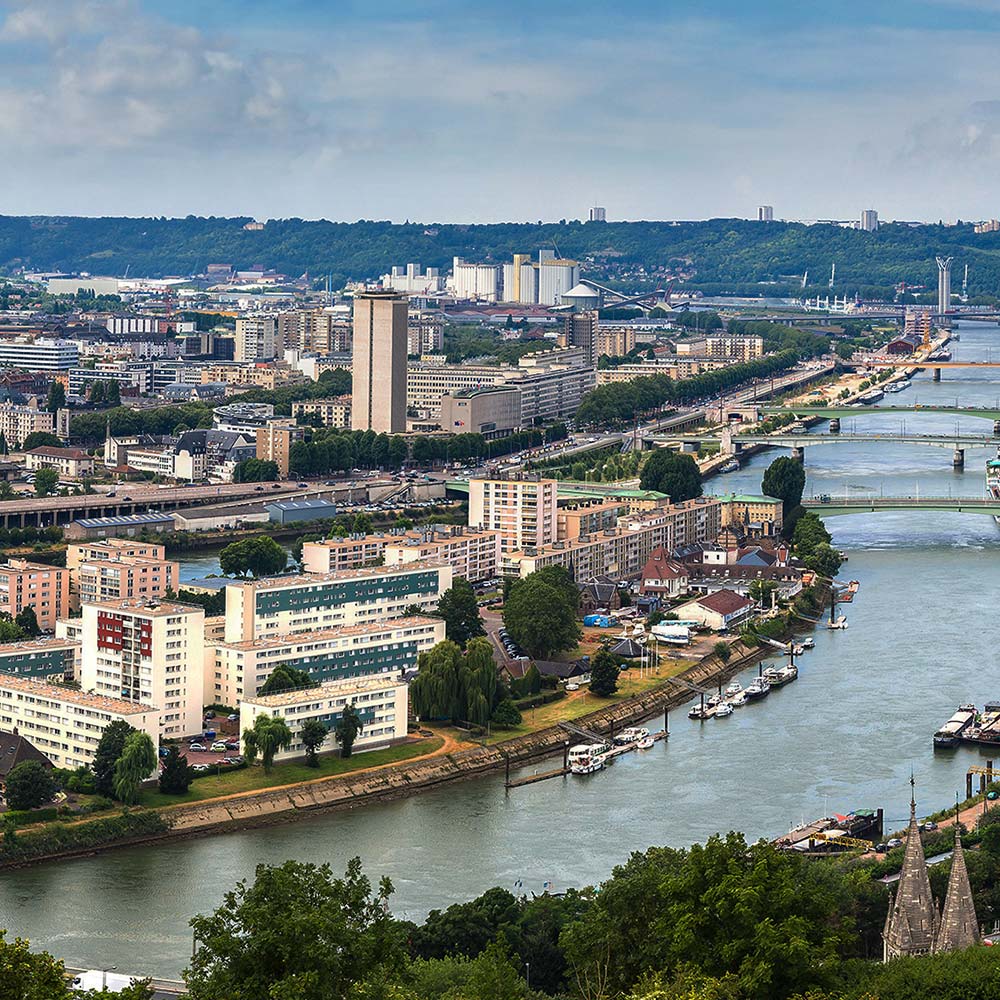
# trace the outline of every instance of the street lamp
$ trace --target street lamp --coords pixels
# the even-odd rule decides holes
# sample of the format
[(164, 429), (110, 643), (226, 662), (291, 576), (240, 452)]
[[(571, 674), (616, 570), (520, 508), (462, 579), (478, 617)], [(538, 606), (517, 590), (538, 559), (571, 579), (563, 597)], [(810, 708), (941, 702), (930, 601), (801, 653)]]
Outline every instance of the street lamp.
[(107, 974), (109, 971), (113, 971), (117, 970), (117, 965), (101, 968), (102, 976), (102, 990), (106, 990), (107, 986)]

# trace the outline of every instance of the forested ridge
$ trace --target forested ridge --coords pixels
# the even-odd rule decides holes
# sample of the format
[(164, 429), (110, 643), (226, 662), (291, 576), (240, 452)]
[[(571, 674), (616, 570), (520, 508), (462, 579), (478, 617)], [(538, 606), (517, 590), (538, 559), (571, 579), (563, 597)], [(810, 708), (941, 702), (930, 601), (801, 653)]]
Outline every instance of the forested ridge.
[(514, 253), (554, 247), (561, 256), (583, 260), (584, 273), (633, 285), (643, 282), (662, 283), (663, 268), (694, 272), (689, 283), (706, 291), (749, 291), (760, 282), (774, 283), (775, 292), (799, 291), (796, 277), (808, 271), (816, 289), (823, 288), (835, 260), (839, 295), (892, 286), (899, 282), (936, 287), (935, 254), (955, 256), (956, 291), (963, 266), (968, 263), (970, 294), (1000, 294), (1000, 232), (975, 234), (972, 224), (909, 226), (891, 223), (872, 233), (825, 225), (720, 219), (697, 222), (517, 223), (470, 225), (360, 221), (352, 223), (290, 219), (269, 221), (262, 231), (243, 230), (248, 218), (106, 218), (0, 216), (0, 269), (9, 273), (19, 268), (89, 272), (95, 274), (160, 276), (201, 273), (209, 263), (225, 263), (244, 269), (260, 263), (290, 276), (333, 274), (335, 282), (376, 277), (392, 266), (412, 262), (448, 269), (454, 256), (503, 263)]

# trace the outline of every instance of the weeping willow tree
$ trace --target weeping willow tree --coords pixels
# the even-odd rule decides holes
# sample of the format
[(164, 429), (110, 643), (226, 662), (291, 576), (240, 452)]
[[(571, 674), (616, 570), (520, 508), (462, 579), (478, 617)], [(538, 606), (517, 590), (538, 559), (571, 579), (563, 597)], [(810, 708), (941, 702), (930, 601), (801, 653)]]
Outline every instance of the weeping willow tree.
[(410, 689), (410, 696), (416, 713), (420, 718), (465, 721), (482, 726), (489, 720), (496, 705), (500, 689), (489, 639), (478, 638), (470, 641), (464, 655), (458, 645), (450, 641), (439, 643), (419, 658), (419, 672)]

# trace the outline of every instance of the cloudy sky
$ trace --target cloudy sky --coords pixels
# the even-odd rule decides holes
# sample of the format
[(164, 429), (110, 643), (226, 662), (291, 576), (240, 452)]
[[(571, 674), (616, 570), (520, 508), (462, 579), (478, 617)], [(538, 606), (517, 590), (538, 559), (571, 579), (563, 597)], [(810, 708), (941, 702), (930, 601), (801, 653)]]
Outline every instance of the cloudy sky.
[(786, 0), (618, 0), (551, 0), (488, 4), (456, 0), (0, 0), (0, 214), (233, 215), (304, 218), (475, 221), (579, 218), (592, 203), (607, 206), (609, 220), (753, 215), (759, 203), (771, 203), (779, 218), (851, 218), (872, 205), (887, 219), (975, 219), (1000, 215), (997, 179), (1000, 162), (1000, 0), (843, 0), (839, 3)]

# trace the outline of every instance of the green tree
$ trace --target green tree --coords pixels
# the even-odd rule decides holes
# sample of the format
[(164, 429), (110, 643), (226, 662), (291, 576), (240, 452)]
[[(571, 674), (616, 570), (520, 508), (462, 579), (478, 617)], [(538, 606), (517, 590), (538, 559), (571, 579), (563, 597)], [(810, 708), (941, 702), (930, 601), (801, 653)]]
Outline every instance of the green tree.
[(811, 554), (817, 545), (830, 543), (832, 539), (821, 518), (811, 511), (807, 511), (802, 514), (795, 523), (792, 539), (793, 546), (797, 554), (803, 558)]
[(513, 701), (509, 698), (504, 698), (496, 707), (492, 716), (492, 721), (494, 725), (500, 728), (512, 728), (521, 724), (522, 716)]
[(275, 481), (281, 477), (277, 463), (273, 461), (251, 458), (238, 463), (235, 467), (233, 473), (233, 482), (239, 483)]
[(15, 765), (7, 775), (5, 793), (8, 806), (16, 810), (28, 810), (36, 808), (51, 801), (58, 789), (50, 768), (45, 767), (40, 761), (28, 760)]
[(319, 747), (324, 743), (329, 734), (328, 728), (318, 719), (309, 719), (302, 726), (299, 733), (299, 737), (305, 748), (306, 754), (306, 763), (312, 767), (319, 767), (319, 762), (317, 752)]
[(804, 560), (806, 566), (821, 576), (831, 578), (835, 577), (842, 563), (842, 558), (837, 550), (825, 543), (820, 543), (814, 547), (812, 551)]
[(35, 474), (34, 490), (38, 497), (44, 497), (54, 493), (59, 481), (59, 476), (56, 470), (48, 467), (44, 467), (37, 470)]
[(97, 792), (106, 797), (112, 797), (114, 793), (114, 773), (117, 762), (122, 754), (128, 736), (137, 731), (126, 722), (119, 720), (108, 724), (104, 729), (95, 752), (93, 767)]
[(695, 498), (703, 494), (701, 479), (697, 464), (692, 456), (663, 449), (658, 449), (643, 464), (640, 476), (640, 484), (643, 490), (654, 490), (668, 494), (673, 503), (678, 503)]
[(783, 516), (787, 519), (793, 510), (800, 506), (806, 479), (803, 464), (787, 456), (781, 456), (770, 463), (763, 477), (761, 487), (764, 495), (782, 500)]
[(504, 606), (503, 613), (505, 625), (511, 637), (535, 658), (546, 659), (554, 653), (573, 649), (579, 641), (581, 633), (576, 620), (576, 607), (570, 601), (565, 590), (542, 577), (538, 572), (514, 583)]
[(32, 637), (36, 637), (40, 635), (41, 631), (33, 605), (26, 605), (16, 616), (14, 620), (16, 625), (21, 629), (26, 636)]
[(352, 702), (344, 708), (334, 730), (335, 739), (341, 750), (341, 758), (351, 758), (354, 743), (358, 735), (362, 731), (363, 725), (360, 715)]
[(731, 657), (731, 648), (729, 644), (723, 641), (719, 641), (714, 644), (713, 648), (713, 652), (718, 659), (724, 664), (728, 662)]
[(769, 607), (771, 600), (771, 595), (776, 592), (779, 588), (778, 584), (773, 580), (761, 579), (755, 579), (750, 584), (748, 591), (748, 596), (759, 603), (763, 607)]
[(278, 663), (258, 690), (258, 695), (267, 695), (279, 693), (283, 691), (307, 688), (317, 686), (318, 682), (313, 679), (308, 671), (297, 669), (286, 664)]
[(363, 513), (355, 514), (352, 526), (352, 534), (368, 534), (372, 532), (373, 528), (372, 518), (368, 515)]
[(224, 574), (257, 577), (273, 575), (281, 572), (287, 565), (288, 556), (284, 549), (270, 536), (260, 536), (231, 543), (220, 551), (220, 567)]
[(106, 382), (104, 398), (106, 403), (110, 406), (121, 406), (120, 384), (117, 379), (111, 379)]
[(28, 942), (19, 938), (11, 942), (5, 940), (6, 931), (0, 928), (0, 996), (7, 1000), (71, 1000), (73, 995), (70, 991), (63, 963), (46, 952), (35, 953), (30, 951)]
[(266, 775), (271, 772), (275, 756), (280, 749), (288, 749), (292, 740), (292, 734), (284, 719), (263, 714), (255, 718), (253, 727), (244, 729), (243, 738), (246, 759), (252, 765), (260, 756)]
[(157, 765), (157, 752), (152, 740), (146, 732), (134, 731), (127, 736), (122, 752), (115, 765), (113, 782), (115, 797), (127, 805), (135, 804), (138, 800), (140, 785), (151, 776)]
[(479, 609), (475, 592), (472, 586), (463, 577), (456, 577), (451, 587), (442, 595), (438, 607), (438, 615), (445, 620), (446, 637), (460, 646), (465, 646), (470, 639), (486, 635)]
[(57, 381), (53, 381), (50, 385), (46, 401), (45, 407), (48, 412), (55, 414), (58, 410), (66, 407), (66, 396), (65, 389), (61, 382)]
[(593, 656), (591, 664), (591, 678), (590, 689), (593, 694), (600, 697), (609, 697), (617, 691), (617, 684), (620, 671), (617, 663), (612, 655), (606, 649), (602, 649)]
[(351, 860), (343, 878), (335, 878), (330, 867), (289, 861), (278, 867), (258, 866), (252, 886), (243, 881), (224, 897), (223, 904), (212, 914), (198, 916), (190, 921), (198, 947), (184, 976), (192, 1000), (345, 1000), (365, 995), (354, 990), (363, 982), (393, 977), (404, 961), (403, 943), (387, 907), (393, 885), (384, 878), (374, 894), (358, 858)]
[(53, 433), (45, 431), (33, 431), (26, 436), (23, 441), (21, 447), (22, 451), (29, 451), (41, 447), (62, 447), (62, 441)]
[(467, 699), (462, 674), (463, 658), (461, 649), (456, 643), (446, 640), (437, 644), (430, 650), (420, 654), (418, 660), (418, 673), (410, 688), (410, 696), (414, 711), (418, 718), (441, 720), (464, 720)]
[(188, 791), (193, 777), (193, 770), (188, 764), (186, 755), (181, 754), (177, 746), (171, 746), (164, 760), (164, 765), (159, 777), (159, 788), (162, 793), (173, 795), (183, 795)]

